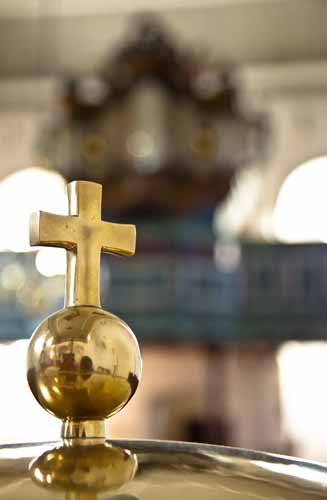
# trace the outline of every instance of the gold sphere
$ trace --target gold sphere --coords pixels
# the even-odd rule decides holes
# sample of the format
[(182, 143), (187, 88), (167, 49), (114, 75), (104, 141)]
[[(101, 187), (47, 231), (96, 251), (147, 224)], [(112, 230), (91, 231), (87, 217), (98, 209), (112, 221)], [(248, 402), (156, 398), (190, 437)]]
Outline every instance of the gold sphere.
[(130, 327), (116, 316), (95, 306), (72, 306), (59, 311), (45, 319), (36, 329), (29, 344), (27, 360), (27, 377), (30, 388), (37, 401), (50, 413), (67, 422), (95, 420), (102, 420), (116, 413), (129, 401), (136, 391), (141, 375), (142, 361), (137, 341)]

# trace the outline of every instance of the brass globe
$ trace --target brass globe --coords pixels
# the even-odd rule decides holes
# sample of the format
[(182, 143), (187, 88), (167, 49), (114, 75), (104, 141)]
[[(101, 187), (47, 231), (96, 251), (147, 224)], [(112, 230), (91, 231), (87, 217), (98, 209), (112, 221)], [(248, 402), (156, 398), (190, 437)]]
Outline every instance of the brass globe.
[(116, 413), (130, 400), (137, 388), (141, 375), (142, 361), (137, 341), (129, 326), (116, 316), (95, 306), (72, 306), (59, 311), (48, 317), (36, 329), (29, 344), (27, 360), (27, 376), (29, 385), (37, 401), (49, 412), (66, 422), (93, 421), (102, 420)]

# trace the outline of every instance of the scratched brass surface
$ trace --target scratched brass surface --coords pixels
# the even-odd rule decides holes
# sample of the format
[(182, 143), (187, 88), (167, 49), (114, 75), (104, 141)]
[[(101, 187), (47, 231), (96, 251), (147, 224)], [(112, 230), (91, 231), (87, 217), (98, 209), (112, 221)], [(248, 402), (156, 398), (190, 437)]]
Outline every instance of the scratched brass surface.
[(93, 500), (98, 499), (135, 500), (317, 500), (327, 497), (326, 481), (327, 477), (326, 466), (290, 458), (238, 449), (215, 446), (168, 442), (136, 441), (114, 441), (112, 449), (108, 443), (100, 445), (95, 444), (85, 445), (83, 451), (79, 445), (70, 447), (61, 442), (19, 446), (7, 446), (0, 448), (0, 500), (39, 499)]

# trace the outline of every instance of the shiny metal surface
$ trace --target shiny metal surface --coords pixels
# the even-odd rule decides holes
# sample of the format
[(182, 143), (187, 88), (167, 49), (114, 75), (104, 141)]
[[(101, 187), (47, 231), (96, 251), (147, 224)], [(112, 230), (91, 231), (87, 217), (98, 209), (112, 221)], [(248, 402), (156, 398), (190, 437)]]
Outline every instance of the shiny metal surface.
[[(104, 428), (97, 421), (102, 420), (116, 412), (124, 406), (136, 391), (141, 374), (141, 357), (137, 342), (131, 330), (121, 319), (97, 307), (85, 306), (77, 306), (64, 309), (45, 319), (36, 329), (31, 339), (28, 351), (27, 366), (27, 374), (29, 385), (37, 401), (48, 411), (64, 421), (64, 436), (69, 437), (79, 432), (77, 421), (81, 421), (85, 436), (94, 437), (94, 431), (100, 436)], [(84, 424), (87, 420), (96, 421), (87, 426)]]
[(68, 184), (69, 216), (39, 212), (31, 217), (30, 228), (31, 245), (64, 247), (67, 251), (67, 262), (65, 308), (46, 318), (36, 329), (29, 344), (27, 360), (27, 376), (29, 385), (37, 401), (49, 412), (63, 420), (62, 438), (105, 438), (104, 419), (119, 411), (135, 393), (140, 379), (142, 364), (138, 343), (131, 330), (122, 320), (100, 308), (100, 257), (102, 251), (122, 255), (134, 255), (137, 236), (135, 226), (109, 223), (101, 220), (102, 185), (91, 182), (78, 181)]
[(136, 242), (136, 230), (134, 225), (108, 223), (101, 220), (101, 208), (102, 186), (96, 183), (84, 181), (73, 181), (68, 186), (69, 215), (65, 216), (43, 212), (32, 214), (30, 222), (30, 244), (39, 246), (61, 247), (67, 249), (67, 264), (66, 283), (65, 306), (82, 305), (91, 305), (100, 307), (99, 273), (101, 252), (127, 256), (134, 255)]
[(91, 440), (84, 440), (84, 445), (70, 447), (69, 442), (0, 447), (0, 500), (27, 499), (67, 499), (172, 500), (255, 500), (317, 500), (327, 497), (327, 469), (324, 465), (273, 455), (239, 449), (206, 445), (153, 441), (116, 441), (97, 444)]
[(29, 466), (30, 477), (37, 485), (50, 490), (58, 490), (63, 492), (93, 494), (102, 491), (106, 491), (119, 488), (134, 478), (137, 468), (137, 460), (136, 455), (125, 449), (105, 443), (98, 443), (86, 444), (85, 440), (78, 445), (66, 442), (61, 446), (55, 447), (44, 453), (31, 462)]
[(101, 219), (101, 186), (91, 183), (77, 182), (69, 185), (70, 215), (65, 217), (42, 213), (32, 220), (31, 237), (33, 243), (51, 246), (62, 246), (68, 250), (66, 297), (66, 308), (45, 319), (33, 333), (28, 352), (28, 382), (37, 401), (47, 410), (63, 420), (62, 442), (16, 446), (3, 446), (0, 450), (0, 500), (25, 499), (46, 499), (89, 500), (114, 498), (122, 500), (171, 500), (184, 498), (188, 500), (264, 500), (315, 500), (326, 497), (326, 467), (276, 456), (214, 446), (164, 442), (110, 442), (104, 440), (104, 419), (121, 409), (133, 395), (138, 385), (141, 373), (141, 357), (137, 342), (130, 328), (119, 318), (100, 309), (99, 288), (99, 264), (101, 250), (127, 255), (132, 254), (135, 248), (135, 228), (106, 225)]

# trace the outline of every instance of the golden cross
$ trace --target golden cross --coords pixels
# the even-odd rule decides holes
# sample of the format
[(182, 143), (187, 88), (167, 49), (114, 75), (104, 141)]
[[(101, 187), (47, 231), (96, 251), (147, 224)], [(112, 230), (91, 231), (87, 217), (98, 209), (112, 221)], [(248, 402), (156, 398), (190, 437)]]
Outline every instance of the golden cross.
[(132, 225), (109, 223), (101, 220), (102, 185), (96, 183), (84, 181), (75, 181), (68, 184), (69, 215), (65, 216), (42, 212), (32, 214), (30, 224), (30, 242), (33, 247), (35, 245), (66, 248), (67, 252), (67, 264), (66, 283), (65, 306), (82, 305), (91, 305), (100, 307), (100, 290), (99, 277), (101, 252), (130, 256), (135, 253), (136, 237), (136, 227)]

